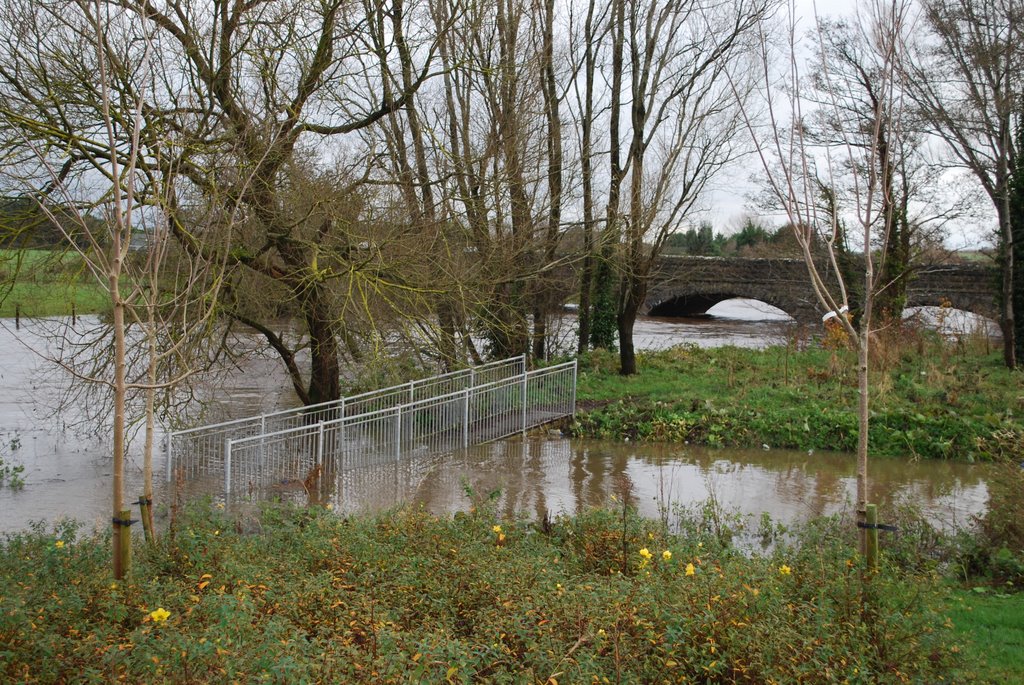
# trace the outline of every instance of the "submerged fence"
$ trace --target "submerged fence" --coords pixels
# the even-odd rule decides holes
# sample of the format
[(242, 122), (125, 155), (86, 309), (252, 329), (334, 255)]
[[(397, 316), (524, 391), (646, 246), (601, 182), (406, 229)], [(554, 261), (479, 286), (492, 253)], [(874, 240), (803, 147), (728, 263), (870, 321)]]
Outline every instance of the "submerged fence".
[(169, 481), (176, 472), (186, 479), (206, 476), (222, 478), (225, 495), (240, 489), (257, 490), (300, 479), (319, 467), (334, 471), (367, 466), (404, 458), (442, 453), (501, 438), (575, 413), (576, 361), (527, 372), (524, 357), (518, 357), (314, 406), (172, 433), (168, 440), (167, 476)]

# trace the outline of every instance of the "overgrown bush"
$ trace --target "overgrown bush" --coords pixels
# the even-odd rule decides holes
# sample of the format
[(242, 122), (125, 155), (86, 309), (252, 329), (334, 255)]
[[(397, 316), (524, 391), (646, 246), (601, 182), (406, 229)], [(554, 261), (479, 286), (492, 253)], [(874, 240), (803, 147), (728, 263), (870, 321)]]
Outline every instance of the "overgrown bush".
[(0, 441), (0, 487), (9, 487), (15, 490), (23, 489), (25, 483), (23, 474), (25, 469), (24, 465), (17, 461), (14, 455), (19, 451), (21, 444), (20, 436), (15, 433), (14, 437), (4, 436)]
[(0, 593), (0, 680), (12, 682), (356, 682), (504, 683), (679, 682), (823, 682), (888, 683), (948, 681), (959, 649), (944, 619), (930, 610), (934, 583), (906, 569), (887, 566), (876, 576), (866, 578), (839, 523), (827, 519), (781, 536), (766, 554), (744, 555), (708, 523), (706, 512), (678, 520), (679, 536), (621, 506), (541, 523), (496, 521), (485, 509), (453, 518), (406, 510), (374, 518), (341, 519), (321, 510), (266, 508), (257, 535), (241, 535), (231, 520), (217, 509), (192, 509), (156, 547), (139, 549), (129, 581), (110, 583), (105, 541), (67, 526), (10, 536), (0, 544), (0, 569), (8, 581)]

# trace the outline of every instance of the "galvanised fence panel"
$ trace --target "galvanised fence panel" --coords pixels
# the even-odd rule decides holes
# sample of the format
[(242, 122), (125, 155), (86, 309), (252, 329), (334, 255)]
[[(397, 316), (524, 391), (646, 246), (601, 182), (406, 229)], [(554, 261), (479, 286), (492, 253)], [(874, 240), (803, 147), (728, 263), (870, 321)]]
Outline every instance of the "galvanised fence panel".
[(577, 370), (575, 363), (570, 363), (538, 370), (530, 373), (527, 382), (527, 405), (529, 410), (531, 423), (538, 425), (559, 418), (573, 415), (575, 411), (576, 374)]
[[(223, 478), (224, 495), (241, 492), (251, 494), (276, 488), (301, 486), (311, 495), (323, 472), (336, 475), (351, 469), (362, 469), (449, 452), (518, 433), (574, 413), (575, 401), (576, 365), (575, 361), (481, 384), (475, 378), (473, 384), (451, 392), (352, 414), (340, 409), (333, 419), (322, 413), (318, 422), (234, 437), (225, 430), (199, 434), (213, 446), (213, 436), (221, 437), (221, 451), (203, 463), (203, 475)], [(436, 391), (452, 389), (448, 378), (435, 383), (419, 386)], [(415, 388), (400, 386), (398, 392), (406, 392), (406, 398), (415, 398)]]
[(525, 371), (525, 356), (520, 356), (492, 362), (481, 365), (339, 399), (335, 401), (293, 408), (169, 433), (166, 439), (166, 478), (169, 483), (176, 474), (186, 480), (224, 473), (224, 444), (226, 440), (273, 433), (280, 431), (327, 422), (346, 416), (355, 416), (392, 408), (420, 400), (450, 394), (480, 384), (522, 375)]

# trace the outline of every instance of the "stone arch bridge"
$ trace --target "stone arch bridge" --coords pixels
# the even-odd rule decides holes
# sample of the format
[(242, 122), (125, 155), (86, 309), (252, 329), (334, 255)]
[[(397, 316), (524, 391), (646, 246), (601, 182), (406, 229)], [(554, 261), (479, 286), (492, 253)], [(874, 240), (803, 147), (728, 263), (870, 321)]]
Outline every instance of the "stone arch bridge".
[[(781, 309), (799, 322), (809, 324), (819, 322), (822, 312), (811, 287), (806, 264), (800, 259), (755, 259), (681, 256), (662, 256), (656, 264), (648, 290), (648, 296), (640, 313), (653, 316), (690, 316), (702, 314), (719, 302), (736, 297), (756, 299)], [(955, 308), (997, 319), (997, 273), (994, 268), (982, 265), (939, 264), (921, 268), (913, 275), (908, 287), (908, 306), (937, 306), (946, 300)]]

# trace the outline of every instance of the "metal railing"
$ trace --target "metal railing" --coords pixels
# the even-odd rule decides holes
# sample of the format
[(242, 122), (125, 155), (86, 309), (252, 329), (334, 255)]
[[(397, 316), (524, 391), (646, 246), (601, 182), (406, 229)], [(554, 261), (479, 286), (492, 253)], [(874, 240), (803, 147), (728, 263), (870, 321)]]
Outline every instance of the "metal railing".
[(316, 423), (266, 433), (224, 439), (221, 459), (209, 463), (220, 465), (225, 496), (240, 490), (256, 491), (318, 477), (321, 469), (334, 473), (412, 458), (447, 452), (498, 439), (575, 413), (576, 361), (555, 366), (522, 373), (517, 376), (474, 385), (449, 393), (354, 415), (346, 415)]
[(521, 376), (526, 370), (525, 354), (515, 357), (359, 394), (320, 404), (303, 406), (194, 428), (170, 432), (165, 440), (166, 460), (166, 478), (169, 483), (176, 472), (187, 479), (224, 473), (224, 446), (226, 440), (270, 434), (317, 424), (348, 416), (354, 416), (393, 408), (400, 405), (444, 395), (511, 377)]

